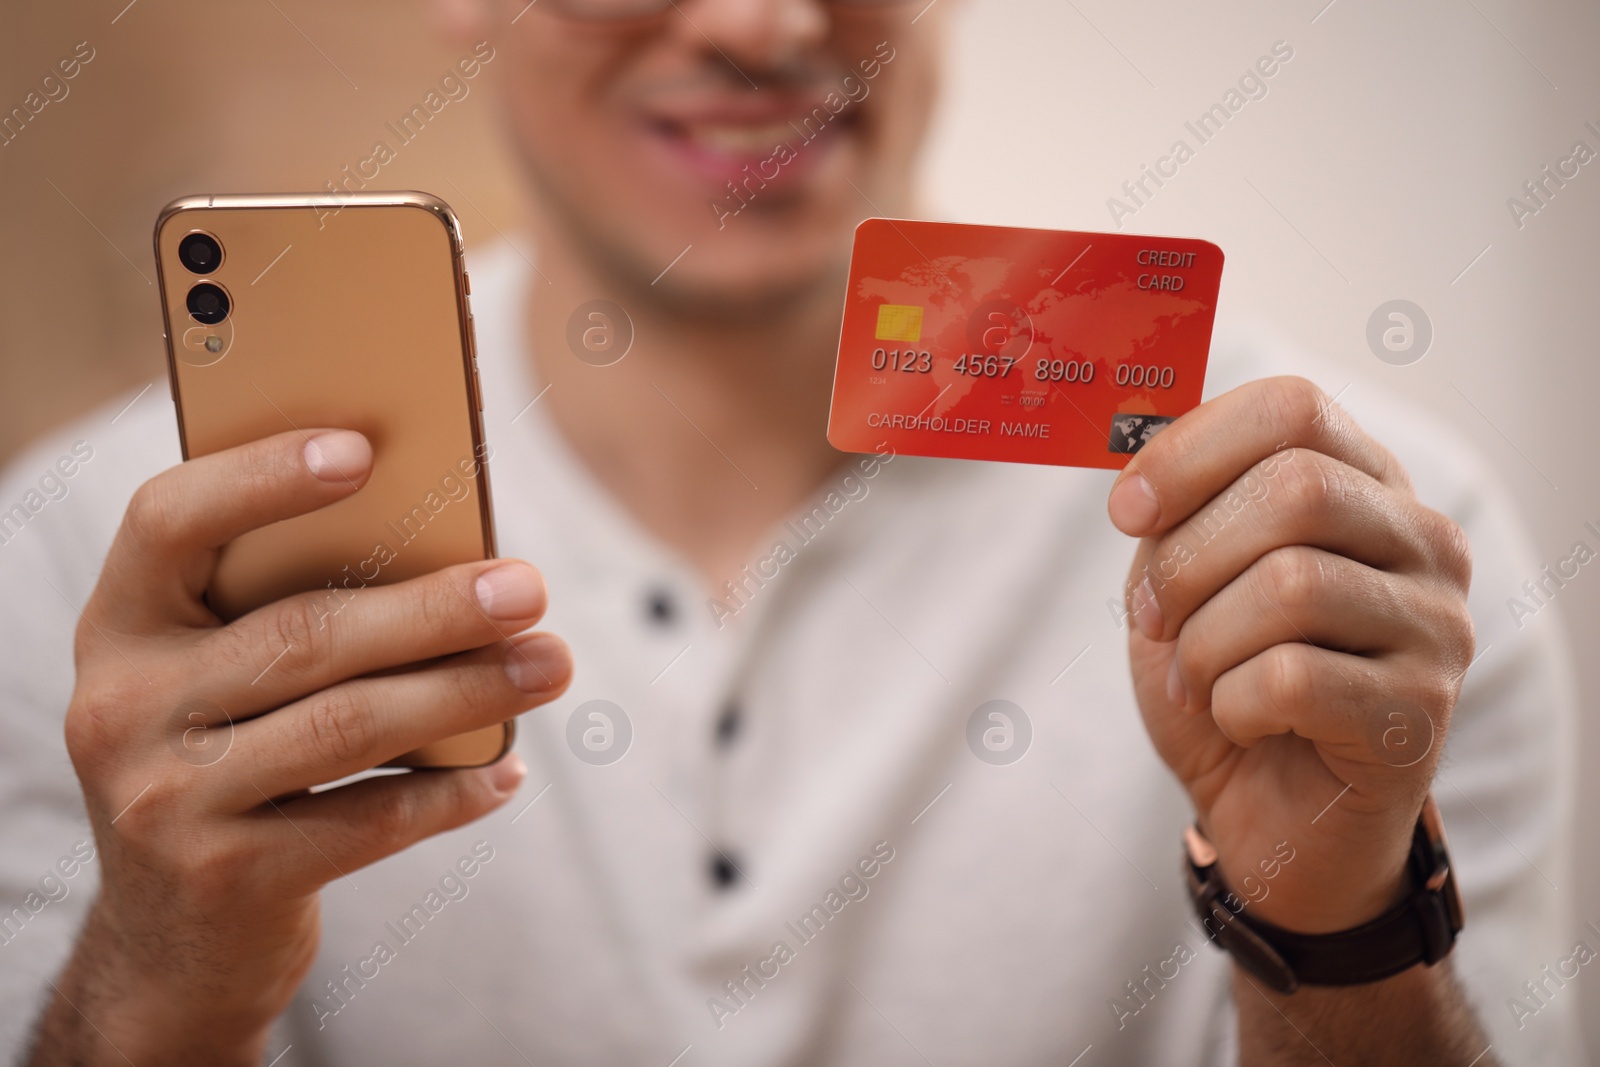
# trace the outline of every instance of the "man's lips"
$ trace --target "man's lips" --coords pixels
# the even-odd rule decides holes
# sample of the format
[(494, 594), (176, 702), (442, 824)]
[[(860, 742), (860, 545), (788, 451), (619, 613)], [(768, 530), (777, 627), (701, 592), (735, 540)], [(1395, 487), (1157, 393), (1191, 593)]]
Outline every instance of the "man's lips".
[(786, 143), (797, 136), (797, 127), (791, 124), (793, 119), (761, 123), (699, 122), (681, 123), (662, 123), (660, 127), (665, 136), (683, 139), (706, 151), (733, 156), (770, 155), (780, 143)]
[[(761, 167), (768, 181), (789, 182), (810, 170), (842, 133), (852, 132), (861, 120), (855, 103), (835, 114), (819, 102), (806, 106), (730, 112), (727, 108), (648, 114), (644, 123), (652, 139), (672, 156), (706, 178), (720, 184), (741, 175), (746, 167)], [(792, 155), (779, 161), (783, 173), (774, 177), (772, 159), (786, 146)]]
[(742, 177), (747, 168), (762, 174), (764, 181), (787, 186), (812, 170), (859, 122), (851, 107), (835, 115), (823, 106), (820, 113), (827, 116), (827, 123), (819, 123), (819, 116), (808, 110), (761, 122), (731, 122), (698, 117), (693, 120), (666, 120), (652, 117), (645, 125), (651, 140), (670, 158), (718, 186)]

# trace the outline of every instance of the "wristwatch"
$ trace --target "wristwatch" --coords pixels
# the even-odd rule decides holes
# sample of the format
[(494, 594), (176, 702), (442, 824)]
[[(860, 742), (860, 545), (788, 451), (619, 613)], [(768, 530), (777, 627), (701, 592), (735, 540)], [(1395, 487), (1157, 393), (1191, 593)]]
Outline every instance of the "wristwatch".
[(1249, 914), (1245, 901), (1224, 884), (1217, 869), (1218, 851), (1195, 825), (1185, 831), (1188, 888), (1200, 922), (1210, 940), (1230, 953), (1240, 965), (1279, 993), (1294, 993), (1301, 985), (1346, 986), (1376, 982), (1421, 963), (1432, 965), (1448, 955), (1463, 924), (1462, 904), (1451, 868), (1439, 809), (1430, 793), (1418, 818), (1407, 863), (1409, 879), (1405, 897), (1386, 913), (1365, 924), (1339, 932), (1310, 935), (1283, 929)]

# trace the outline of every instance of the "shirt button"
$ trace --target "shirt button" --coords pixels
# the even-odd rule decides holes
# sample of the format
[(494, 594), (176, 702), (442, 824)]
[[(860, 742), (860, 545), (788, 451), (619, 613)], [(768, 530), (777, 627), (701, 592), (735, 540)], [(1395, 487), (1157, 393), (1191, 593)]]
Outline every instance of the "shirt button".
[(646, 615), (651, 622), (659, 626), (669, 626), (675, 621), (677, 614), (677, 605), (670, 592), (664, 589), (651, 590), (646, 599)]
[(713, 885), (719, 890), (728, 891), (732, 889), (741, 875), (735, 860), (725, 851), (717, 850), (710, 859), (709, 872)]
[(729, 747), (736, 738), (742, 724), (742, 714), (740, 706), (736, 703), (730, 702), (724, 709), (715, 726), (715, 735), (716, 743), (721, 747)]

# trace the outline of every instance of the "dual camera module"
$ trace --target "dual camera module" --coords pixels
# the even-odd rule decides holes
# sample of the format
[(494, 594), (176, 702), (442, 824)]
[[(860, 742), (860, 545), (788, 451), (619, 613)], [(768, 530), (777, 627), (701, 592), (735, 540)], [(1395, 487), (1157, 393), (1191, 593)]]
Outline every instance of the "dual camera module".
[[(231, 307), (228, 295), (221, 287), (211, 282), (202, 281), (193, 286), (187, 294), (186, 304), (189, 315), (203, 325), (217, 325), (227, 318)], [(213, 236), (202, 232), (192, 232), (183, 238), (178, 247), (179, 260), (186, 269), (197, 275), (209, 275), (221, 265), (223, 249)]]

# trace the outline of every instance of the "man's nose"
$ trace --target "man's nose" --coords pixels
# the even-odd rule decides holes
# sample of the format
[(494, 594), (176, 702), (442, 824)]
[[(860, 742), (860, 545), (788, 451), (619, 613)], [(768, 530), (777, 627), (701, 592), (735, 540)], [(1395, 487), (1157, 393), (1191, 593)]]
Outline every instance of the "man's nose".
[(753, 80), (756, 73), (784, 68), (823, 40), (828, 34), (831, 15), (823, 0), (673, 0), (677, 15), (684, 24), (680, 31), (728, 61), (747, 79)]

